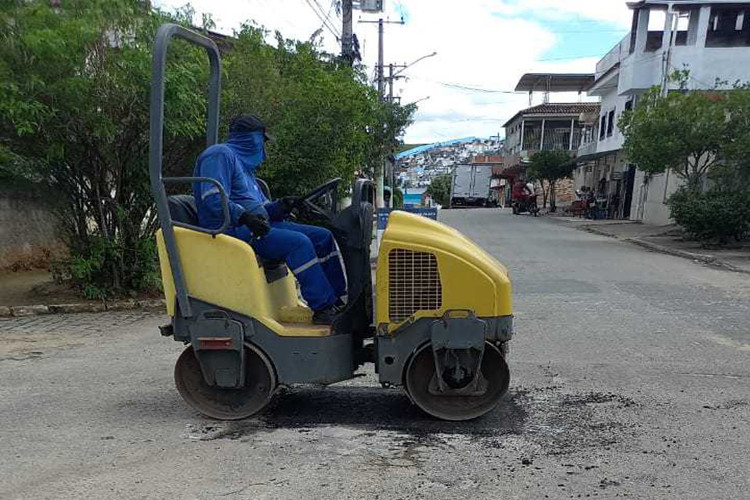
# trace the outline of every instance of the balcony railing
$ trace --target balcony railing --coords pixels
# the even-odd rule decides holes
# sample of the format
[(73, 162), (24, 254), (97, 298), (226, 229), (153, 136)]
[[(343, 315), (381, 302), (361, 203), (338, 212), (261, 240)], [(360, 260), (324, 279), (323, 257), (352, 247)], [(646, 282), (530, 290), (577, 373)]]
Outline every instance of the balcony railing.
[(524, 144), (522, 149), (525, 151), (536, 150), (577, 150), (581, 140), (582, 132), (579, 126), (573, 129), (572, 149), (571, 146), (571, 129), (569, 126), (564, 128), (544, 128), (544, 145), (542, 142), (541, 129), (528, 129), (524, 135)]
[(597, 141), (591, 141), (586, 143), (582, 143), (578, 149), (578, 158), (583, 157), (597, 153)]

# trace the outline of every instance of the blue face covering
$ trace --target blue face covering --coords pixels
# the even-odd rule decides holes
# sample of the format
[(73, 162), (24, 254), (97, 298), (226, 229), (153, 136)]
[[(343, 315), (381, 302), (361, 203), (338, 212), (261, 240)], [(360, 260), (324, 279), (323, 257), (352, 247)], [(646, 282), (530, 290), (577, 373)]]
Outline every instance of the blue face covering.
[(251, 132), (237, 132), (231, 134), (226, 144), (233, 150), (242, 163), (244, 167), (252, 173), (254, 173), (266, 158), (264, 142), (264, 134), (261, 130)]

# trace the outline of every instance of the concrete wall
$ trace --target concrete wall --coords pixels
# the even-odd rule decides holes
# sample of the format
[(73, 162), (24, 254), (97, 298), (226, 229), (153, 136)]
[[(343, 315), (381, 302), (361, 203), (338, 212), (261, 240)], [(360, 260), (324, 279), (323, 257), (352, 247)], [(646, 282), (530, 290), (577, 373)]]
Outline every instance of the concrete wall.
[(669, 214), (669, 209), (666, 203), (667, 199), (684, 183), (672, 173), (668, 173), (651, 176), (650, 177), (640, 170), (636, 172), (631, 210), (631, 220), (639, 220), (646, 224), (659, 225), (667, 225), (673, 222)]
[(63, 247), (55, 236), (56, 224), (54, 216), (43, 204), (28, 193), (13, 191), (0, 191), (0, 269), (23, 269), (44, 267), (49, 265), (49, 257), (63, 252)]

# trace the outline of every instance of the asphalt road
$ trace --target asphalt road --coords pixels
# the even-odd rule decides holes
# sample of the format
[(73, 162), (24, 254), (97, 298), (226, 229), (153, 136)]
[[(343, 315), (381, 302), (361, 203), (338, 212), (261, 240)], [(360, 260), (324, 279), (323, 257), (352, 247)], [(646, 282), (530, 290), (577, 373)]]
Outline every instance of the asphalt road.
[(260, 418), (233, 424), (205, 420), (183, 403), (172, 385), (172, 366), (182, 346), (159, 336), (157, 327), (165, 318), (144, 313), (86, 314), (0, 320), (0, 498), (108, 498), (291, 499), (376, 498), (386, 499), (521, 498), (750, 498), (750, 278), (572, 229), (563, 223), (487, 210), (443, 211), (442, 220), (458, 228), (509, 265), (516, 287), (517, 335), (510, 349), (511, 389), (497, 411), (472, 423), (443, 423), (421, 415), (397, 389), (380, 389), (372, 374), (327, 388), (303, 387), (285, 391)]

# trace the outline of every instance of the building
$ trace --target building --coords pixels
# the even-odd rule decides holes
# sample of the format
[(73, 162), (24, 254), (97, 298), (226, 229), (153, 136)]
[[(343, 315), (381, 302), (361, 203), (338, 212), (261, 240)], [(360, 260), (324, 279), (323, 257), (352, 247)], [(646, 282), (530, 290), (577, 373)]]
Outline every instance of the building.
[[(506, 139), (503, 171), (515, 177), (523, 172), (523, 167), (530, 159), (534, 152), (542, 150), (558, 150), (569, 151), (573, 157), (577, 154), (584, 132), (584, 125), (581, 119), (582, 115), (599, 113), (599, 103), (544, 103), (520, 111), (504, 124)], [(558, 205), (572, 202), (574, 198), (573, 182), (561, 181), (557, 185), (556, 197)]]
[(588, 186), (596, 190), (598, 201), (612, 217), (640, 220), (652, 224), (666, 224), (670, 222), (667, 199), (680, 185), (680, 180), (669, 173), (649, 176), (628, 163), (621, 150), (624, 139), (616, 125), (622, 112), (635, 106), (640, 96), (653, 86), (665, 85), (668, 90), (676, 90), (677, 84), (665, 78), (676, 69), (690, 70), (688, 89), (695, 90), (715, 88), (717, 80), (732, 83), (750, 81), (750, 1), (643, 0), (628, 3), (633, 12), (632, 31), (597, 63), (594, 81), (587, 90), (588, 95), (600, 97), (601, 105), (599, 116), (586, 115), (582, 120), (584, 126), (583, 139), (578, 151), (578, 167), (575, 179), (577, 187)]

